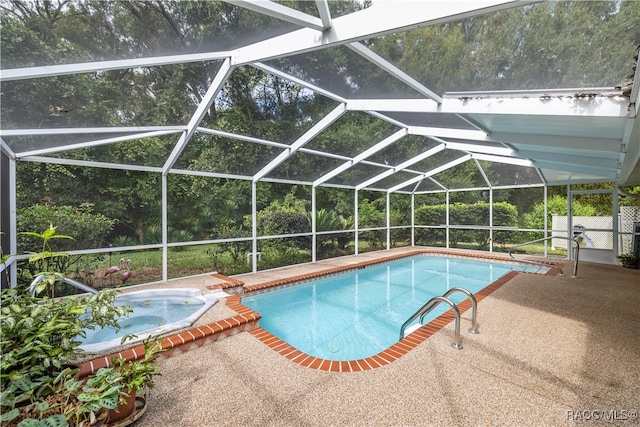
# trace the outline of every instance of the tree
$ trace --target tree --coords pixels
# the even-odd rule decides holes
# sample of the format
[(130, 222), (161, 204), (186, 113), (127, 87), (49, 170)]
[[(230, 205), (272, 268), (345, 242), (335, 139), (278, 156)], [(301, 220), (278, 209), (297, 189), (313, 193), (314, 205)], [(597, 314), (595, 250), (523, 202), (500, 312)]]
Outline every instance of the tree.
[[(567, 215), (567, 198), (557, 195), (555, 195), (547, 199), (547, 208), (548, 214), (547, 218), (549, 229), (551, 226), (552, 215)], [(525, 216), (525, 220), (527, 228), (532, 228), (544, 230), (544, 203), (539, 203), (535, 205), (532, 213)], [(572, 212), (574, 216), (592, 216), (596, 215), (596, 210), (593, 206), (583, 204), (578, 201), (574, 201), (572, 208)]]

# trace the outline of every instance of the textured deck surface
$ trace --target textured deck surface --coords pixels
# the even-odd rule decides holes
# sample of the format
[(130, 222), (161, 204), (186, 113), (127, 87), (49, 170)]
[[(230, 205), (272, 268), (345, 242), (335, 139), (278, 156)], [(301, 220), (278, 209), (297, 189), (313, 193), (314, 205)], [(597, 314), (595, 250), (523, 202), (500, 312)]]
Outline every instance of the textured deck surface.
[[(322, 371), (299, 365), (277, 353), (247, 332), (239, 333), (211, 344), (159, 361), (163, 374), (149, 394), (147, 412), (134, 426), (471, 426), (507, 426), (639, 425), (640, 391), (640, 271), (607, 265), (580, 263), (578, 277), (519, 274), (481, 301), (478, 308), (480, 335), (465, 333), (470, 311), (463, 315), (463, 350), (452, 349), (453, 323), (449, 324), (399, 359), (380, 368), (351, 373)], [(306, 265), (238, 277), (248, 285), (360, 261), (365, 258), (387, 256), (391, 252), (384, 252), (331, 260), (321, 265)], [(229, 309), (218, 303), (219, 315), (227, 315)]]

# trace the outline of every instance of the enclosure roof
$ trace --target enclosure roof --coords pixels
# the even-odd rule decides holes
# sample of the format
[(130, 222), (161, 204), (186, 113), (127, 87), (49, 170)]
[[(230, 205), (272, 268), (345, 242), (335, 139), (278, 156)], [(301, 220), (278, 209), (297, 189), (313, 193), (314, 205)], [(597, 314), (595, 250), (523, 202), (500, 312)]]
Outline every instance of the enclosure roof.
[[(455, 1), (373, 1), (372, 6), (339, 16), (332, 16), (329, 0), (315, 0), (315, 13), (297, 10), (280, 3), (256, 0), (226, 2), (281, 23), (277, 31), (247, 34), (247, 39), (229, 39), (219, 46), (212, 39), (205, 50), (153, 52), (133, 58), (108, 58), (87, 62), (65, 59), (45, 65), (15, 64), (0, 71), (3, 119), (0, 130), (2, 151), (14, 159), (155, 171), (165, 173), (187, 173), (244, 179), (290, 182), (387, 191), (418, 191), (422, 188), (448, 190), (446, 174), (471, 161), (479, 171), (474, 188), (526, 185), (614, 182), (619, 186), (640, 185), (640, 163), (639, 74), (630, 56), (627, 69), (618, 71), (621, 77), (632, 72), (632, 79), (626, 84), (583, 88), (578, 80), (571, 87), (516, 87), (505, 90), (436, 85), (415, 74), (418, 68), (395, 62), (392, 54), (376, 47), (391, 36), (406, 41), (418, 31), (429, 27), (438, 28), (473, 17), (484, 17), (514, 9), (524, 10), (537, 2), (493, 0)], [(64, 116), (64, 121), (42, 120), (17, 112), (7, 94), (15, 86), (36, 88), (39, 82), (63, 81), (69, 75), (97, 76), (115, 69), (141, 73), (154, 67), (172, 67), (178, 64), (204, 64), (208, 71), (206, 90), (181, 122), (164, 122), (155, 116), (138, 122), (123, 120), (123, 126), (95, 126)], [(205, 123), (212, 106), (224, 109), (223, 91), (230, 78), (248, 67), (259, 70), (262, 76), (276, 77), (300, 88), (301, 93), (325, 99), (328, 106), (323, 116), (303, 125), (292, 140), (273, 140), (267, 135), (245, 133), (240, 129), (213, 128)], [(86, 161), (67, 153), (116, 144), (143, 142), (148, 138), (163, 138), (165, 150), (161, 161), (147, 160), (127, 163), (106, 157), (97, 161)], [(355, 144), (322, 141), (323, 133), (340, 126), (342, 118), (366, 116), (382, 129), (377, 139)], [(239, 150), (248, 145), (259, 147), (257, 159), (239, 159), (237, 163), (197, 169), (188, 156), (202, 153), (207, 144)], [(335, 61), (335, 74), (314, 70), (313, 63)], [(52, 105), (52, 115), (65, 115), (64, 104)], [(291, 175), (290, 165), (315, 165)], [(426, 53), (413, 62), (431, 61)], [(126, 106), (117, 112), (126, 117)]]

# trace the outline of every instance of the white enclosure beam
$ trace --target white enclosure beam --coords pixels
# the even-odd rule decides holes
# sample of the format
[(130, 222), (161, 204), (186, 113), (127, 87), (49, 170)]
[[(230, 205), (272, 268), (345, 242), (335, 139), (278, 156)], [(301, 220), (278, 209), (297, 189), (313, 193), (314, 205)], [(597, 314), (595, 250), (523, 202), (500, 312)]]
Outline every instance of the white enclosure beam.
[(600, 152), (606, 153), (615, 152), (623, 152), (622, 140), (609, 138), (601, 138), (582, 136), (573, 136), (551, 135), (498, 132), (494, 132), (491, 137), (507, 142), (519, 151), (540, 151), (545, 152), (565, 149), (573, 151), (586, 151), (595, 153)]
[(521, 1), (480, 0), (470, 2), (444, 1), (405, 1), (400, 7), (397, 1), (381, 2), (363, 10), (333, 19), (331, 28), (321, 33), (311, 29), (303, 29), (272, 38), (235, 51), (233, 58), (233, 64), (243, 64), (311, 51), (327, 47), (432, 25), (447, 23), (512, 7), (525, 5), (536, 1), (520, 0)]
[(406, 129), (401, 129), (390, 136), (354, 157), (352, 160), (348, 161), (329, 172), (313, 182), (313, 186), (317, 186), (322, 184), (355, 165), (361, 162), (368, 157), (388, 146), (405, 136), (407, 133)]
[(416, 183), (424, 179), (432, 176), (445, 170), (449, 169), (467, 161), (471, 159), (471, 155), (468, 154), (455, 160), (440, 166), (409, 180), (388, 189), (387, 192), (394, 192), (414, 183)]
[(228, 3), (266, 15), (288, 22), (301, 26), (306, 27), (320, 31), (326, 30), (327, 28), (321, 19), (315, 17), (296, 10), (271, 1), (259, 0), (222, 0)]
[(399, 69), (377, 54), (358, 42), (347, 44), (346, 46), (380, 68), (391, 74), (393, 76), (421, 94), (429, 98), (439, 104), (442, 100), (441, 97), (413, 78)]
[(392, 169), (390, 169), (356, 186), (356, 190), (360, 190), (369, 186), (397, 172), (405, 169), (412, 165), (432, 156), (446, 148), (445, 144), (441, 144), (416, 156), (400, 164)]
[(530, 167), (535, 167), (532, 161), (528, 159), (511, 157), (505, 156), (501, 156), (488, 154), (476, 153), (472, 153), (472, 157), (477, 160), (482, 160), (496, 163), (509, 164)]
[(286, 144), (249, 136), (242, 135), (203, 127), (197, 127), (197, 131), (199, 132), (231, 139), (239, 140), (258, 144), (270, 146), (279, 147), (284, 149), (290, 146)]
[(0, 137), (29, 136), (58, 135), (85, 134), (120, 133), (143, 133), (160, 131), (174, 133), (180, 132), (187, 129), (186, 125), (178, 126), (161, 126), (105, 127), (71, 128), (25, 129), (0, 129)]
[(322, 24), (323, 28), (330, 28), (332, 23), (331, 15), (328, 4), (328, 0), (316, 0), (315, 2)]
[(254, 175), (253, 180), (257, 181), (264, 177), (288, 158), (294, 154), (307, 143), (329, 126), (342, 115), (346, 112), (346, 105), (341, 104), (333, 110), (306, 132), (288, 148), (281, 153), (258, 172)]
[(352, 99), (347, 102), (348, 111), (370, 111), (393, 112), (407, 112), (430, 113), (435, 113), (439, 112), (439, 107), (438, 103), (430, 99)]
[(219, 70), (210, 86), (189, 122), (186, 130), (180, 138), (178, 142), (169, 156), (163, 167), (163, 174), (166, 174), (173, 166), (189, 141), (195, 132), (197, 127), (204, 117), (213, 103), (218, 92), (234, 69), (231, 65), (229, 59), (226, 59)]
[(161, 214), (162, 230), (162, 280), (167, 282), (168, 278), (168, 205), (167, 176), (163, 174), (161, 177), (161, 186), (162, 210)]
[(21, 159), (22, 161), (26, 161), (38, 163), (43, 163), (64, 165), (97, 168), (120, 170), (125, 170), (145, 172), (162, 173), (162, 168), (158, 167), (113, 163), (93, 161), (89, 161), (74, 159), (70, 159), (54, 157), (45, 157), (33, 156)]
[[(485, 132), (477, 130), (447, 128), (433, 127), (411, 126), (407, 128), (410, 135), (433, 136), (443, 138), (451, 138), (468, 140), (470, 141), (493, 142)], [(410, 110), (404, 109), (404, 111), (412, 111)]]
[(561, 162), (543, 161), (536, 160), (535, 166), (542, 169), (552, 169), (564, 172), (582, 174), (588, 176), (596, 176), (616, 180), (618, 176), (618, 169), (613, 169), (601, 167), (567, 164)]
[(367, 113), (374, 117), (376, 117), (400, 128), (408, 128), (407, 124), (393, 118), (392, 118), (385, 114), (375, 111), (367, 111)]
[(447, 148), (449, 149), (468, 152), (473, 153), (479, 153), (496, 155), (507, 156), (515, 156), (516, 152), (512, 149), (507, 147), (486, 146), (473, 144), (461, 143), (449, 142), (445, 142)]
[(2, 138), (1, 136), (0, 139), (0, 151), (5, 154), (8, 158), (13, 159), (15, 159), (15, 153)]
[(122, 142), (161, 136), (177, 133), (177, 131), (156, 131), (154, 132), (149, 132), (140, 134), (123, 136), (90, 141), (88, 142), (75, 143), (29, 151), (16, 153), (16, 158), (22, 158), (32, 156), (36, 156), (67, 151), (94, 147)]
[(253, 67), (261, 70), (269, 74), (275, 75), (299, 85), (308, 89), (316, 93), (341, 103), (346, 103), (347, 99), (337, 95), (329, 91), (316, 86), (296, 77), (290, 75), (282, 71), (267, 65), (259, 62), (251, 64)]
[(35, 67), (8, 69), (0, 70), (0, 81), (20, 80), (27, 79), (96, 72), (119, 69), (146, 67), (166, 65), (172, 65), (178, 63), (185, 63), (220, 60), (230, 57), (231, 52), (222, 51), (224, 52), (213, 52), (179, 55), (174, 55), (154, 57), (118, 60), (56, 65)]
[(586, 117), (590, 116), (605, 117), (627, 117), (628, 111), (628, 98), (621, 96), (619, 91), (615, 91), (609, 88), (593, 88), (591, 89), (567, 89), (551, 91), (550, 90), (540, 91), (535, 90), (517, 91), (473, 92), (446, 93), (443, 98), (441, 112), (446, 113), (469, 114), (481, 114), (486, 115), (497, 114), (513, 115), (572, 116)]

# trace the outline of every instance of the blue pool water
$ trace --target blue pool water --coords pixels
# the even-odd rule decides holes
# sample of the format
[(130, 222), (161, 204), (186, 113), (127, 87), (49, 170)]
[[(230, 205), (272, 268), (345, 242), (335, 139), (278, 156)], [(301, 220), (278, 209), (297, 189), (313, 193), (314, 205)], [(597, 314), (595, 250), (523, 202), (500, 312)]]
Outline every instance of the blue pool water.
[(130, 305), (133, 311), (129, 316), (119, 319), (120, 329), (107, 327), (84, 331), (86, 336), (77, 338), (81, 343), (80, 348), (86, 353), (101, 353), (120, 346), (122, 338), (130, 333), (136, 336), (126, 342), (129, 344), (141, 341), (151, 336), (157, 336), (175, 330), (187, 327), (197, 320), (202, 314), (218, 301), (212, 293), (204, 293), (200, 290), (188, 288), (184, 289), (177, 289), (151, 289), (127, 293), (118, 296), (114, 302), (115, 306)]
[[(373, 356), (397, 342), (401, 326), (414, 313), (434, 296), (440, 296), (452, 287), (461, 287), (475, 293), (512, 270), (537, 272), (540, 268), (516, 264), (420, 255), (324, 278), (294, 286), (246, 297), (242, 300), (244, 305), (262, 314), (260, 326), (304, 353), (329, 360), (353, 360)], [(449, 308), (440, 303), (425, 319), (425, 323), (445, 312)], [(455, 304), (467, 298), (461, 293), (454, 293), (450, 298)]]

